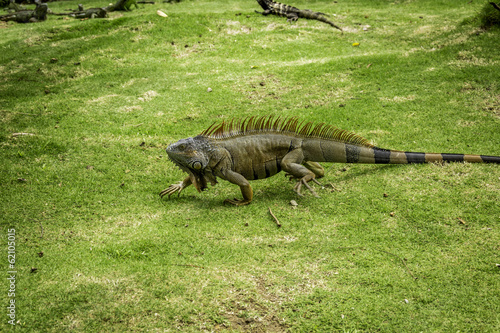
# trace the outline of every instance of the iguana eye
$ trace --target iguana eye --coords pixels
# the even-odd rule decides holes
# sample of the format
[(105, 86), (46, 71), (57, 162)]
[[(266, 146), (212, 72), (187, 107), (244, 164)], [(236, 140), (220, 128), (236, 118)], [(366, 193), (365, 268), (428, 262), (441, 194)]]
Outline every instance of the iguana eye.
[(178, 150), (185, 150), (186, 147), (185, 144), (181, 144), (177, 146)]
[(198, 161), (192, 163), (192, 168), (196, 170), (198, 170), (202, 168), (202, 164)]

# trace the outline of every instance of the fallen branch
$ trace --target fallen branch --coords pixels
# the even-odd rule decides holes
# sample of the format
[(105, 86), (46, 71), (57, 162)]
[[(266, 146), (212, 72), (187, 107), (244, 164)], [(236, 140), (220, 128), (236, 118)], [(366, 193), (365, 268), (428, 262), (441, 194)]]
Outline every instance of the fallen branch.
[(496, 9), (500, 11), (500, 6), (493, 2), (490, 2), (491, 5)]
[(277, 218), (272, 212), (270, 207), (269, 206), (269, 211), (270, 215), (274, 218), (275, 222), (279, 228), (280, 226), (281, 228), (281, 224)]

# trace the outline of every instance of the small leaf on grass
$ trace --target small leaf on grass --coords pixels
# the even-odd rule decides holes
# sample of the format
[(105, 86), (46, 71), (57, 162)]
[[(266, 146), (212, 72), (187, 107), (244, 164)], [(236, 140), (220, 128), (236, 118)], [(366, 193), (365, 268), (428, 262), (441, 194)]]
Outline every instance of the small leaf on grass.
[(160, 17), (165, 17), (165, 18), (169, 16), (162, 11), (161, 10), (157, 10), (157, 15), (162, 16)]
[(23, 136), (33, 136), (36, 134), (30, 133), (14, 133), (13, 132), (12, 137)]
[(356, 47), (360, 45), (360, 43), (356, 42), (351, 45), (355, 47)]

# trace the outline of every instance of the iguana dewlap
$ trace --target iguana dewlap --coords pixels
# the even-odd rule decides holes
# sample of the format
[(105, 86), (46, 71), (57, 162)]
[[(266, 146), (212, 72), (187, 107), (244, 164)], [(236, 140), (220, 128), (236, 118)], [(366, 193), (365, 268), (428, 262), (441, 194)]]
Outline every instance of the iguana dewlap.
[(170, 159), (189, 175), (184, 180), (167, 188), (160, 193), (160, 197), (180, 192), (191, 184), (200, 192), (207, 188), (207, 181), (215, 186), (218, 177), (240, 186), (243, 199), (226, 199), (225, 202), (235, 205), (247, 205), (252, 201), (253, 195), (249, 180), (268, 178), (284, 170), (289, 178), (298, 180), (293, 190), (300, 196), (303, 185), (316, 196), (315, 190), (307, 183), (311, 181), (319, 184), (316, 179), (324, 176), (324, 170), (317, 162), (395, 164), (444, 162), (500, 163), (500, 156), (408, 152), (378, 148), (369, 143), (366, 139), (347, 131), (322, 123), (317, 124), (300, 122), (297, 118), (276, 118), (271, 117), (253, 117), (214, 124), (197, 136), (181, 140), (168, 146), (166, 151)]

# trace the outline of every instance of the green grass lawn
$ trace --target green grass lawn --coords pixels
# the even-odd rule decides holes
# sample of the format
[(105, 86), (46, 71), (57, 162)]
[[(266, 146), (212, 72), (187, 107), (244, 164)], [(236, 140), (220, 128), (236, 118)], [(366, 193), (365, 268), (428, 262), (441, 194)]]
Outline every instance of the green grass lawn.
[[(141, 5), (131, 12), (112, 12), (107, 19), (79, 20), (50, 16), (46, 22), (25, 25), (0, 22), (0, 183), (1, 263), (0, 303), (3, 309), (0, 332), (10, 328), (7, 305), (15, 299), (15, 328), (33, 332), (91, 331), (342, 332), (499, 332), (500, 326), (500, 211), (500, 165), (481, 164), (413, 165), (392, 166), (325, 164), (324, 188), (316, 186), (320, 199), (307, 194), (299, 198), (284, 175), (252, 182), (255, 197), (252, 205), (241, 207), (224, 206), (223, 199), (241, 196), (238, 187), (224, 181), (200, 194), (190, 187), (179, 196), (161, 200), (157, 193), (186, 176), (166, 158), (166, 145), (201, 132), (217, 120), (271, 114), (327, 123), (355, 132), (383, 148), (416, 151), (500, 155), (500, 29), (481, 30), (477, 16), (486, 1), (295, 0), (287, 4), (331, 14), (330, 19), (343, 28), (344, 34), (324, 23), (302, 19), (290, 25), (283, 17), (259, 15), (257, 1), (187, 0), (177, 4)], [(15, 229), (15, 265), (9, 268), (8, 255), (9, 229)], [(77, 7), (78, 0), (48, 3), (54, 13)], [(85, 1), (86, 8), (107, 5), (101, 1)], [(269, 207), (283, 225), (279, 229), (269, 213)], [(7, 278), (14, 269), (15, 285)], [(169, 16), (157, 16), (157, 9)]]

